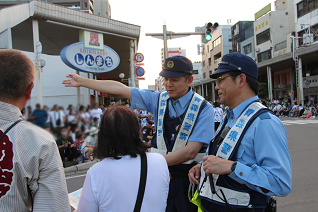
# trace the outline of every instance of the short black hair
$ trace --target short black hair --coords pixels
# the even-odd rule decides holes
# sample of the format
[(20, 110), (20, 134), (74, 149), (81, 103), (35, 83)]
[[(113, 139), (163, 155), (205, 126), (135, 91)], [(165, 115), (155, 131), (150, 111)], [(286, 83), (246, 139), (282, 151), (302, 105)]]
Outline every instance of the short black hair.
[(141, 138), (141, 133), (138, 120), (134, 113), (126, 107), (118, 105), (113, 106), (108, 108), (102, 116), (100, 124), (100, 131), (98, 132), (97, 155), (101, 159), (109, 157), (116, 159), (121, 159), (120, 155), (129, 155), (132, 157), (137, 157), (137, 154), (145, 155), (146, 150), (146, 146), (142, 143)]
[(256, 94), (254, 95), (258, 95), (259, 91), (259, 82), (254, 78), (242, 72), (236, 71), (230, 71), (229, 73), (233, 81), (235, 81), (237, 77), (238, 76), (243, 73), (244, 74), (246, 75), (246, 82), (251, 90)]
[(214, 107), (220, 107), (220, 103), (219, 102), (215, 102), (213, 103)]

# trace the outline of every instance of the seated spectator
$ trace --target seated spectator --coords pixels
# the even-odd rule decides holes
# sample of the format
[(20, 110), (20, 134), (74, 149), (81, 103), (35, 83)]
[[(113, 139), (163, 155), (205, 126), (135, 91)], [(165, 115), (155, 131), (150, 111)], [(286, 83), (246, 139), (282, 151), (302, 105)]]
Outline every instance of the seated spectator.
[(82, 146), (82, 153), (85, 155), (87, 152), (87, 156), (89, 160), (93, 160), (94, 147), (95, 148), (97, 144), (98, 133), (99, 129), (95, 127), (91, 127), (90, 132), (89, 130), (90, 134), (85, 138), (85, 140)]
[(89, 133), (89, 129), (87, 123), (88, 123), (88, 119), (84, 118), (80, 118), (80, 120), (78, 124), (78, 128), (80, 132), (84, 133), (84, 139)]
[(76, 140), (74, 142), (74, 147), (76, 148), (77, 152), (77, 156), (81, 155), (81, 151), (83, 143), (84, 143), (83, 134), (82, 132), (78, 131), (76, 133)]
[(289, 115), (289, 113), (292, 108), (293, 107), (289, 104), (291, 103), (287, 103), (287, 107), (285, 107), (283, 111), (283, 115), (284, 117), (288, 117)]
[(304, 109), (302, 106), (302, 104), (300, 104), (299, 103), (298, 112), (299, 110), (298, 117), (301, 117), (303, 115)]
[(65, 127), (64, 126), (61, 130), (61, 136), (57, 138), (56, 143), (58, 147), (62, 161), (68, 161), (73, 160), (73, 164), (75, 165), (76, 164), (77, 152), (76, 148), (74, 147), (74, 143), (72, 137), (68, 135), (68, 129)]
[(170, 178), (166, 161), (160, 154), (154, 153), (145, 153), (146, 149), (139, 136), (139, 123), (134, 113), (124, 106), (114, 106), (107, 109), (102, 117), (98, 140), (97, 155), (102, 161), (93, 166), (88, 172), (84, 184), (78, 207), (78, 212), (88, 211), (92, 212), (121, 211), (119, 212), (134, 211), (137, 196), (139, 188), (141, 164), (141, 157), (146, 157), (147, 161), (147, 179), (140, 211), (143, 212), (163, 212), (166, 208), (169, 185)]
[(297, 114), (298, 109), (297, 104), (296, 106), (293, 102), (291, 108), (289, 112), (289, 117), (293, 117), (298, 115)]
[(314, 104), (311, 109), (312, 115), (313, 117), (317, 117), (317, 108), (316, 104)]
[(311, 111), (309, 107), (306, 107), (303, 113), (302, 112), (302, 116), (299, 117), (301, 118), (310, 118), (312, 115)]

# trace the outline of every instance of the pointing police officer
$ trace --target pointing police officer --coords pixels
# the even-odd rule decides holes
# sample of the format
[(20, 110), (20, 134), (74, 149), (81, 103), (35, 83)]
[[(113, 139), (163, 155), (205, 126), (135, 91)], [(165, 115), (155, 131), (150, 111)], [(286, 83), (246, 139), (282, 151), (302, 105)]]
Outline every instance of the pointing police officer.
[(86, 79), (82, 78), (75, 74), (67, 74), (69, 79), (62, 82), (67, 87), (76, 87), (81, 86), (107, 93), (118, 95), (122, 95), (132, 100), (131, 107), (149, 111), (153, 114), (157, 132), (152, 141), (152, 147), (150, 151), (163, 154), (168, 164), (171, 178), (169, 188), (169, 192), (166, 211), (171, 212), (188, 212), (197, 211), (196, 206), (188, 201), (187, 191), (189, 184), (188, 173), (191, 167), (202, 160), (207, 148), (208, 144), (213, 138), (214, 126), (213, 107), (200, 96), (192, 91), (190, 86), (193, 80), (193, 71), (192, 62), (184, 56), (174, 56), (165, 59), (163, 69), (159, 74), (164, 78), (165, 92), (153, 92), (129, 87), (116, 81), (106, 80), (106, 81)]
[(258, 92), (259, 84), (257, 80), (258, 76), (258, 71), (256, 63), (250, 58), (240, 53), (232, 53), (223, 56), (218, 68), (210, 77), (216, 79), (216, 89), (220, 98), (220, 103), (229, 107), (226, 116), (220, 125), (213, 140), (210, 144), (208, 151), (208, 156), (203, 157), (203, 163), (195, 166), (189, 171), (189, 178), (192, 183), (199, 184), (198, 188), (202, 206), (204, 210), (208, 212), (231, 211), (242, 212), (253, 211), (257, 212), (264, 211), (266, 206), (270, 204), (270, 196), (285, 196), (291, 191), (292, 179), (292, 170), (291, 161), (288, 148), (286, 131), (281, 121), (266, 108), (259, 103)]

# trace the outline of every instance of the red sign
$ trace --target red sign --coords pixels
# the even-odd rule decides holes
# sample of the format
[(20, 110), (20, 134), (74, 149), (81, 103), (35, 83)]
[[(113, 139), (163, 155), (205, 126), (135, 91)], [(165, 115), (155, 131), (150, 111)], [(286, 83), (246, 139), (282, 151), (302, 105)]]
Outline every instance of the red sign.
[(135, 70), (135, 74), (139, 77), (141, 77), (145, 74), (145, 70), (141, 67), (137, 67)]
[(175, 56), (180, 56), (180, 54), (179, 50), (175, 51), (168, 51), (168, 57)]
[(142, 53), (137, 53), (136, 52), (135, 57), (136, 62), (140, 62), (139, 63), (143, 61), (144, 59), (144, 57)]

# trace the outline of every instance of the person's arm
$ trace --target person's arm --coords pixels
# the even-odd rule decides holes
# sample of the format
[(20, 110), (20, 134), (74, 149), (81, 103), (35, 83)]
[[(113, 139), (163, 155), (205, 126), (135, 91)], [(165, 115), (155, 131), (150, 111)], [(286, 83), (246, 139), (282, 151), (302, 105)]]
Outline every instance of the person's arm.
[(86, 176), (81, 195), (79, 202), (78, 208), (77, 212), (98, 211), (99, 211), (99, 203), (96, 197), (97, 192), (93, 177), (89, 171)]
[(36, 186), (30, 186), (31, 193), (34, 194), (33, 199), (33, 211), (49, 211), (70, 212), (70, 207), (65, 177), (64, 171), (59, 153), (54, 142), (52, 141), (48, 144), (46, 144), (40, 148), (39, 157), (39, 167), (36, 169), (39, 170), (39, 174), (36, 180)]
[(203, 144), (204, 143), (198, 142), (188, 142), (188, 144), (187, 145), (172, 152), (164, 156), (167, 162), (168, 166), (171, 166), (180, 164), (186, 162), (186, 161), (194, 159), (200, 150)]
[(66, 144), (62, 144), (62, 141), (58, 138), (56, 141), (56, 142), (58, 149), (65, 147), (66, 147)]
[(111, 80), (95, 80), (91, 79), (83, 78), (76, 74), (70, 73), (65, 77), (70, 78), (70, 79), (63, 80), (62, 84), (64, 84), (66, 88), (67, 87), (84, 87), (95, 90), (105, 93), (108, 93), (116, 95), (121, 95), (129, 99), (131, 99), (131, 88), (119, 82)]

